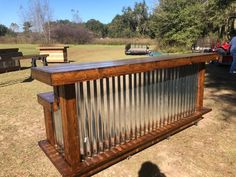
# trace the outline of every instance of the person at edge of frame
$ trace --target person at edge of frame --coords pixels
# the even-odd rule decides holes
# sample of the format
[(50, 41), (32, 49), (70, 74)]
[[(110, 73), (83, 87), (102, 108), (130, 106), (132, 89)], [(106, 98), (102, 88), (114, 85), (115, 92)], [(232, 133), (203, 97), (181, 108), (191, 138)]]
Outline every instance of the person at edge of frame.
[(231, 47), (230, 48), (230, 54), (232, 55), (233, 59), (233, 61), (230, 68), (230, 73), (236, 74), (236, 30), (235, 30), (232, 36), (233, 36), (230, 43)]

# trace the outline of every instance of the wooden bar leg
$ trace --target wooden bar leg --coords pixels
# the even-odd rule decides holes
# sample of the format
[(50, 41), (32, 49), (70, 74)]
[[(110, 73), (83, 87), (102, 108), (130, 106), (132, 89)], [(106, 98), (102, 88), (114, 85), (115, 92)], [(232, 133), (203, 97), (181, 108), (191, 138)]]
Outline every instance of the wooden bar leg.
[(64, 148), (65, 158), (67, 162), (71, 165), (72, 169), (77, 167), (76, 166), (81, 162), (80, 148), (79, 135), (78, 123), (77, 116), (76, 97), (75, 90), (75, 85), (73, 84), (69, 84), (67, 85), (59, 86), (59, 96), (61, 109), (62, 117), (63, 138), (64, 140)]
[(48, 140), (50, 144), (54, 146), (55, 144), (55, 137), (54, 133), (53, 120), (53, 116), (52, 111), (53, 111), (52, 109), (50, 110), (44, 107), (44, 111), (45, 123), (45, 127), (46, 131), (47, 139)]
[(204, 89), (205, 73), (205, 63), (200, 63), (198, 67), (198, 82), (197, 97), (196, 106), (196, 110), (199, 111), (203, 108), (203, 103)]

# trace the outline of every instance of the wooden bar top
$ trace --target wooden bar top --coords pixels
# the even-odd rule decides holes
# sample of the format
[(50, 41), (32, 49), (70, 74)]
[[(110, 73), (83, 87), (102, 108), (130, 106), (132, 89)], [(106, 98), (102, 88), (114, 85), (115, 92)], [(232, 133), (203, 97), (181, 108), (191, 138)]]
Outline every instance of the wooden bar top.
[(61, 50), (67, 48), (69, 48), (69, 46), (50, 46), (46, 47), (40, 47), (37, 49), (42, 50)]
[(75, 64), (66, 64), (54, 66), (32, 68), (32, 76), (33, 78), (50, 85), (55, 86), (69, 84), (83, 81), (90, 80), (98, 79), (108, 77), (141, 72), (149, 71), (160, 68), (167, 68), (188, 65), (216, 60), (218, 59), (218, 54), (214, 53), (201, 53), (203, 54), (195, 53), (190, 54), (172, 55), (167, 55), (156, 57), (151, 57), (132, 59), (118, 60), (114, 61), (94, 62)]

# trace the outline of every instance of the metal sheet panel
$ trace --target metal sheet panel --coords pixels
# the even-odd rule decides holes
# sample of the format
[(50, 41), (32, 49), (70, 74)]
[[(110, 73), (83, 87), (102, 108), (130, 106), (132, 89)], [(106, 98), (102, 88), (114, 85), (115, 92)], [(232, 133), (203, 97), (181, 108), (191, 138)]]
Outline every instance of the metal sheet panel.
[(79, 128), (81, 147), (81, 153), (85, 159), (89, 157), (118, 145), (125, 143), (159, 128), (167, 125), (192, 114), (195, 110), (195, 104), (197, 95), (197, 64), (181, 67), (155, 70), (147, 72), (137, 73), (128, 75), (124, 75), (79, 83), (76, 84), (76, 88), (78, 109)]

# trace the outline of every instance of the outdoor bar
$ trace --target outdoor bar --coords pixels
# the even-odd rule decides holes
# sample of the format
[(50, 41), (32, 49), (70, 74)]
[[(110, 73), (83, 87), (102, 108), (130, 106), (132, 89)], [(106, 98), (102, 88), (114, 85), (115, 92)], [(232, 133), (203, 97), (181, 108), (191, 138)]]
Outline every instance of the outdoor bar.
[(213, 60), (217, 60), (218, 55), (213, 53), (208, 54), (195, 54), (173, 55), (135, 59), (131, 59), (112, 61), (62, 65), (32, 68), (32, 77), (53, 87), (53, 92), (38, 94), (38, 102), (43, 106), (46, 132), (47, 139), (39, 142), (39, 145), (48, 157), (63, 176), (90, 176), (136, 153), (196, 123), (201, 120), (203, 115), (212, 110), (203, 106), (203, 98), (205, 71), (205, 63)]

